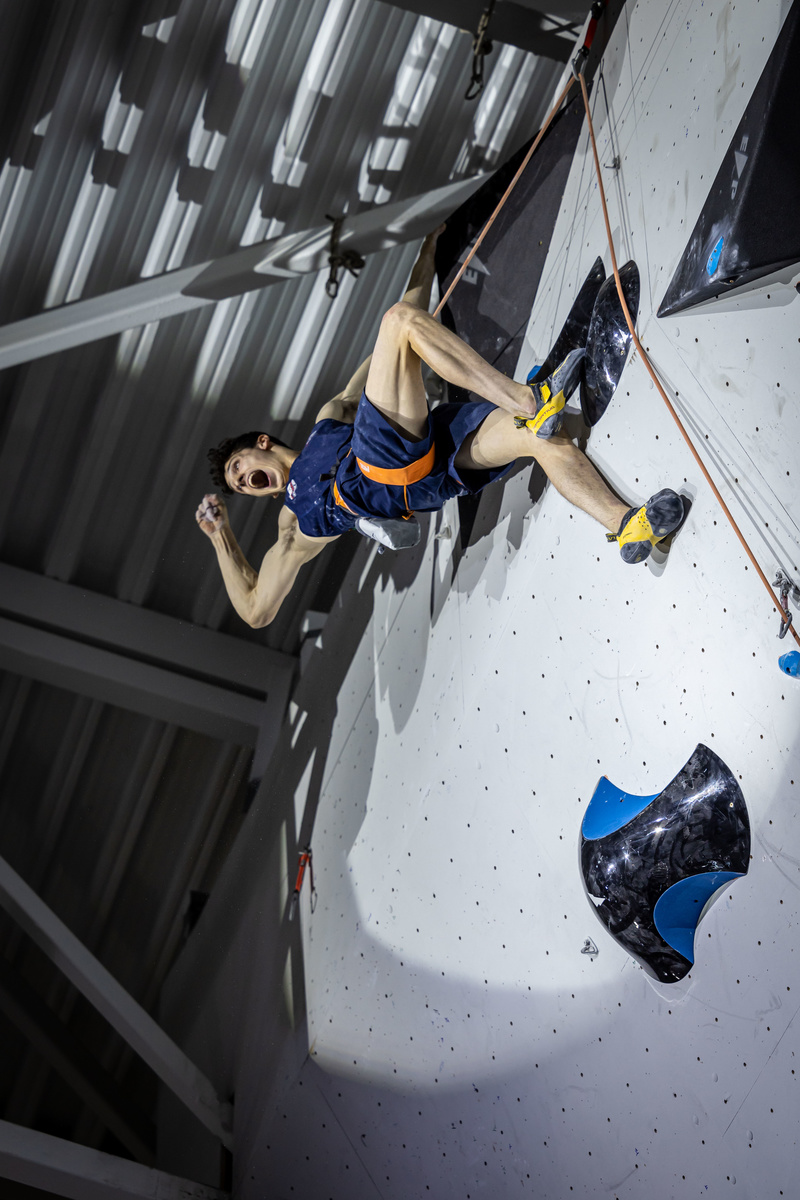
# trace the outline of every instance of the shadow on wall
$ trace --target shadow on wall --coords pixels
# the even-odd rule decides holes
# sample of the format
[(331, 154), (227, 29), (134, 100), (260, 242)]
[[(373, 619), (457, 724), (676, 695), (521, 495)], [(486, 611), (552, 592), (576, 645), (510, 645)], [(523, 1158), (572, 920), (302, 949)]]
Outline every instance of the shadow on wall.
[[(290, 897), (295, 880), (299, 852), (313, 840), (318, 805), (327, 778), (344, 755), (355, 758), (346, 793), (337, 798), (337, 850), (343, 866), (364, 822), (379, 732), (375, 712), (375, 687), (388, 693), (395, 721), (401, 726), (413, 710), (416, 693), (413, 674), (403, 673), (402, 687), (394, 688), (391, 672), (376, 673), (376, 660), (393, 628), (375, 629), (375, 656), (369, 653), (367, 631), (374, 618), (374, 597), (381, 591), (394, 590), (398, 611), (420, 570), (432, 569), (431, 604), (440, 610), (452, 584), (452, 574), (435, 587), (437, 567), (423, 541), (417, 549), (379, 556), (371, 543), (359, 546), (323, 633), (322, 648), (314, 651), (294, 692), (292, 713), (285, 720), (278, 745), (216, 887), (162, 994), (162, 1020), (225, 1093), (236, 1091), (238, 1121), (265, 1103), (264, 1096), (281, 1081), (275, 1078), (293, 1030), (306, 1014), (300, 920), (290, 918)], [(497, 483), (472, 505), (478, 511), (465, 537), (472, 547), (489, 534), (502, 507), (503, 485)], [(189, 1167), (179, 1147), (186, 1139), (175, 1137), (175, 1158), (164, 1159), (165, 1168), (186, 1173)], [(420, 643), (423, 655), (431, 620), (438, 612), (420, 612)], [(259, 1072), (248, 1071), (246, 1060), (258, 1045)], [(224, 995), (224, 1016), (204, 998)], [(452, 569), (455, 573), (466, 549), (456, 542)], [(358, 716), (346, 722), (337, 721), (341, 705)], [(407, 647), (398, 643), (399, 662), (409, 653)]]
[[(616, 1167), (631, 1138), (657, 1155), (651, 1134), (675, 1119), (676, 1108), (691, 1103), (698, 1138), (721, 1140), (734, 1127), (723, 1161), (736, 1157), (736, 1138), (745, 1156), (754, 1114), (746, 1108), (755, 1074), (774, 1060), (774, 1053), (793, 1023), (796, 1004), (780, 997), (798, 981), (788, 926), (783, 925), (783, 946), (765, 960), (757, 987), (735, 988), (744, 963), (771, 925), (769, 911), (787, 901), (790, 922), (800, 903), (794, 881), (762, 876), (754, 866), (753, 875), (725, 892), (716, 907), (722, 918), (702, 925), (696, 969), (678, 986), (657, 985), (598, 932), (599, 960), (581, 963), (571, 997), (562, 980), (539, 979), (534, 989), (504, 989), (442, 977), (407, 961), (408, 996), (395, 989), (389, 1007), (369, 978), (359, 978), (357, 955), (348, 976), (353, 1003), (363, 1011), (358, 1035), (347, 1041), (328, 1035), (324, 1049), (310, 1062), (300, 1054), (302, 1034), (295, 1040), (296, 1074), (281, 1076), (279, 1105), (265, 1085), (257, 1148), (252, 1141), (243, 1149), (269, 1177), (278, 1195), (285, 1181), (301, 1184), (310, 1152), (335, 1110), (349, 1144), (336, 1149), (344, 1162), (353, 1154), (370, 1177), (384, 1178), (377, 1169), (404, 1161), (407, 1170), (424, 1169), (425, 1180), (433, 1187), (442, 1156), (463, 1155), (466, 1142), (475, 1150), (468, 1169), (477, 1171), (478, 1148), (498, 1150), (497, 1129), (508, 1130), (508, 1148), (515, 1145), (515, 1168), (536, 1170), (542, 1194), (558, 1194), (568, 1167), (548, 1147), (547, 1136), (562, 1124), (566, 1105), (572, 1130), (594, 1128), (594, 1157), (610, 1156)], [(379, 947), (367, 974), (381, 982), (396, 964), (388, 947)], [(551, 1026), (543, 1028), (541, 999), (548, 991), (559, 992)], [(417, 1011), (424, 995), (430, 1031), (419, 1021), (412, 1024), (410, 997), (415, 993)], [(621, 1118), (624, 1128), (609, 1129), (610, 1145), (602, 1142), (607, 1112), (612, 1126)], [(715, 1070), (725, 1078), (725, 1109), (720, 1106)], [(739, 1054), (751, 1065), (751, 1073), (731, 1070)], [(531, 1138), (532, 1120), (542, 1133)], [(784, 1042), (785, 1055), (791, 1057), (794, 1047)]]
[[(365, 817), (379, 735), (374, 702), (375, 662), (363, 644), (377, 589), (394, 587), (398, 596), (426, 563), (424, 548), (391, 559), (361, 546), (325, 632), (324, 645), (306, 671), (296, 693), (297, 715), (285, 723), (282, 740), (218, 885), (165, 990), (164, 1022), (225, 1092), (236, 1092), (237, 1144), (248, 1147), (264, 1136), (278, 1096), (290, 1098), (300, 1079), (369, 1096), (391, 1092), (402, 1107), (445, 1092), (468, 1112), (490, 1082), (494, 1090), (560, 1088), (580, 1069), (599, 1078), (623, 1062), (632, 1082), (657, 1069), (668, 1074), (671, 1060), (705, 1053), (709, 1012), (726, 1014), (726, 1055), (751, 1057), (754, 1024), (766, 1060), (793, 1018), (788, 1005), (768, 1000), (797, 985), (796, 969), (791, 968), (790, 924), (800, 908), (792, 861), (772, 844), (792, 844), (794, 818), (779, 796), (766, 813), (764, 797), (750, 796), (746, 776), (743, 782), (753, 820), (754, 842), (763, 847), (771, 866), (758, 864), (717, 907), (736, 909), (725, 929), (725, 944), (702, 927), (697, 967), (684, 984), (658, 989), (597, 926), (587, 905), (586, 923), (602, 952), (594, 963), (580, 958), (579, 942), (548, 958), (545, 972), (522, 961), (516, 984), (498, 987), (472, 973), (442, 972), (401, 949), (405, 970), (397, 976), (398, 948), (362, 934), (351, 958), (333, 955), (331, 977), (313, 985), (331, 990), (330, 1013), (322, 1012), (325, 1034), (311, 1046), (312, 1056), (334, 1079), (330, 1085), (308, 1064), (303, 1021), (306, 1005), (300, 920), (289, 920), (289, 896), (294, 883), (298, 851), (312, 838), (322, 789), (336, 766), (349, 786), (336, 797), (337, 820), (326, 849), (330, 887), (309, 935), (326, 941), (325, 921), (353, 931), (363, 916), (348, 882), (335, 882), (336, 869), (343, 875)], [(740, 963), (770, 924), (768, 911), (780, 901), (785, 953), (772, 954), (759, 973), (758, 997), (730, 986)], [(489, 534), (495, 520), (479, 511), (464, 540), (475, 546)], [(301, 1148), (282, 1143), (275, 1129), (272, 1143), (283, 1168)], [(782, 813), (785, 828), (764, 838), (766, 820)], [(422, 996), (435, 996), (424, 1027), (418, 1018)], [(659, 1021), (658, 1038), (648, 1036), (667, 1003), (676, 1019)], [(391, 1004), (377, 986), (392, 974)], [(337, 722), (340, 702), (355, 718)], [(360, 710), (351, 705), (348, 690), (363, 697)], [(187, 1164), (176, 1161), (162, 1165), (187, 1174)], [(339, 1006), (346, 987), (351, 1016)], [(637, 1019), (637, 1037), (631, 1041), (631, 1015)], [(580, 989), (580, 1006), (568, 998)]]
[[(311, 842), (318, 803), (337, 735), (346, 743), (350, 730), (336, 730), (341, 695), (371, 619), (375, 589), (393, 587), (400, 595), (419, 571), (425, 547), (396, 556), (376, 556), (373, 546), (360, 545), (339, 598), (326, 623), (324, 647), (312, 656), (294, 694), (294, 717), (288, 716), (269, 766), (217, 884), (162, 993), (161, 1016), (165, 1029), (173, 1033), (225, 1094), (237, 1093), (237, 1114), (246, 1114), (262, 1105), (261, 1090), (271, 1088), (287, 1040), (305, 1012), (300, 921), (291, 918), (290, 899), (295, 880), (299, 851)], [(344, 801), (348, 806), (345, 840), (352, 844), (364, 818), (377, 730), (368, 697), (375, 670), (371, 659), (364, 664), (364, 701), (358, 716), (359, 770)], [(171, 1129), (180, 1128), (182, 1135), (163, 1140), (163, 1167), (197, 1178), (204, 1135), (191, 1117), (187, 1120), (166, 1097)], [(259, 1047), (259, 1072), (246, 1069), (252, 1047)], [(193, 1163), (185, 1148), (193, 1139)]]

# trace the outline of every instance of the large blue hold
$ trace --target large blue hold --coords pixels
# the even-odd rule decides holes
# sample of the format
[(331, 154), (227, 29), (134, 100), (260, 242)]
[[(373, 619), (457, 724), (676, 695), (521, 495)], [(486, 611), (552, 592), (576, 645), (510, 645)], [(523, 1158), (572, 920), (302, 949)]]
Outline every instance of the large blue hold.
[(597, 916), (612, 936), (654, 976), (663, 982), (675, 982), (684, 977), (694, 962), (694, 935), (702, 912), (717, 891), (747, 872), (750, 852), (750, 833), (747, 809), (739, 784), (727, 765), (709, 748), (700, 744), (677, 776), (656, 796), (636, 796), (623, 792), (604, 777), (597, 787), (582, 822), (580, 856), (584, 884)]

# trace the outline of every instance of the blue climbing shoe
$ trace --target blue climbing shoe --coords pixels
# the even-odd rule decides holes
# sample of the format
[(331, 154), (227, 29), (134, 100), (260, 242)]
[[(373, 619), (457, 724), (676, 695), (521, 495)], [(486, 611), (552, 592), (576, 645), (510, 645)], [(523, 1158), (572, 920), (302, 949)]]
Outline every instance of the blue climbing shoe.
[(525, 426), (530, 429), (540, 438), (547, 439), (556, 435), (559, 431), (562, 423), (565, 404), (580, 382), (582, 363), (585, 353), (583, 347), (571, 351), (547, 379), (541, 382), (532, 382), (530, 375), (527, 382), (533, 393), (536, 403), (536, 411), (532, 418), (515, 417), (515, 426), (520, 427)]
[(617, 541), (623, 561), (634, 564), (644, 561), (650, 554), (653, 547), (679, 527), (685, 516), (684, 498), (671, 489), (663, 489), (650, 498), (644, 506), (630, 508), (622, 520), (618, 533), (605, 535), (609, 542)]

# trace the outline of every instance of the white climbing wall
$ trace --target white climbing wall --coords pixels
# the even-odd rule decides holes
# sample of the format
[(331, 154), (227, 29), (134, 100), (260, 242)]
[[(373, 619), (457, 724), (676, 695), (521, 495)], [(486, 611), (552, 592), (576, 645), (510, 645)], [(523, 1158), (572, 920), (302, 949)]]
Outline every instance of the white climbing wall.
[[(591, 433), (587, 452), (627, 500), (639, 501), (668, 484), (693, 500), (690, 517), (669, 551), (636, 568), (625, 567), (598, 527), (523, 469), (484, 498), (467, 552), (461, 553), (455, 504), (431, 522), (421, 551), (392, 559), (363, 546), (299, 685), (279, 756), (216, 893), (172, 980), (172, 1018), (236, 1093), (235, 1194), (243, 1200), (531, 1197), (767, 1198), (798, 1195), (800, 951), (796, 952), (800, 904), (800, 683), (779, 673), (778, 618), (636, 356), (603, 420)], [(604, 173), (619, 262), (635, 257), (642, 276), (639, 334), (765, 571), (798, 573), (800, 300), (788, 275), (734, 300), (660, 321), (654, 315), (790, 5), (779, 0), (631, 0), (619, 21), (592, 99), (602, 163), (621, 162)], [(580, 821), (600, 774), (632, 793), (656, 794), (678, 771), (700, 741), (713, 748), (739, 777), (752, 823), (752, 869), (709, 910), (697, 932), (695, 969), (677, 985), (657, 985), (607, 936), (584, 894), (577, 863)], [(534, 311), (519, 375), (546, 352), (595, 256), (610, 262), (585, 136), (578, 149)], [(295, 878), (295, 838), (306, 839), (312, 821), (317, 908), (301, 897), (302, 950), (284, 907)], [(281, 913), (282, 977), (265, 963)], [(185, 991), (203, 965), (206, 997), (188, 1006)], [(278, 995), (296, 1026), (275, 1012)], [(598, 956), (580, 953), (590, 937)]]

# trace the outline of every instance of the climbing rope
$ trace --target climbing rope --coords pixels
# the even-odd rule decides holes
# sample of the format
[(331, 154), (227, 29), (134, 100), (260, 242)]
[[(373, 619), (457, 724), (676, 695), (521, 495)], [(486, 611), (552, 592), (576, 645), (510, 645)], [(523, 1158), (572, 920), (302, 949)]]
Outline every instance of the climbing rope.
[[(568, 80), (558, 97), (503, 195), (482, 230), (435, 310), (434, 317), (438, 316), (469, 265), (520, 178), (574, 83), (576, 78), (574, 74)], [(588, 56), (598, 24), (608, 0), (595, 0), (591, 10), (591, 17), (583, 44), (578, 52), (578, 57), (585, 60)]]
[(570, 79), (563, 89), (506, 190), (479, 235), (436, 308), (433, 315), (438, 316), (469, 265), (514, 188), (573, 84), (574, 80)]
[(620, 279), (605, 196), (587, 89), (583, 72), (599, 21), (608, 0), (595, 0), (591, 10), (591, 18), (584, 41), (574, 61), (572, 77), (566, 83), (518, 169), (436, 308), (433, 315), (438, 316), (469, 265), (520, 178), (575, 81), (579, 81), (585, 110), (614, 277), (621, 306), (634, 344), (654, 384), (665, 403), (691, 453), (760, 579), (781, 619), (781, 638), (788, 630), (800, 647), (800, 633), (793, 627), (791, 613), (777, 600), (766, 576), (757, 561), (740, 529), (701, 458), (652, 366), (649, 357), (636, 332)]
[(624, 316), (634, 344), (654, 384), (666, 405), (691, 453), (760, 579), (781, 619), (781, 637), (788, 631), (800, 646), (800, 634), (791, 624), (791, 615), (778, 601), (766, 576), (757, 561), (740, 529), (694, 445), (687, 431), (660, 381), (636, 332), (624, 293), (617, 264), (590, 108), (587, 88), (582, 72), (574, 67), (574, 73), (580, 84), (587, 121), (613, 272), (617, 290)]

